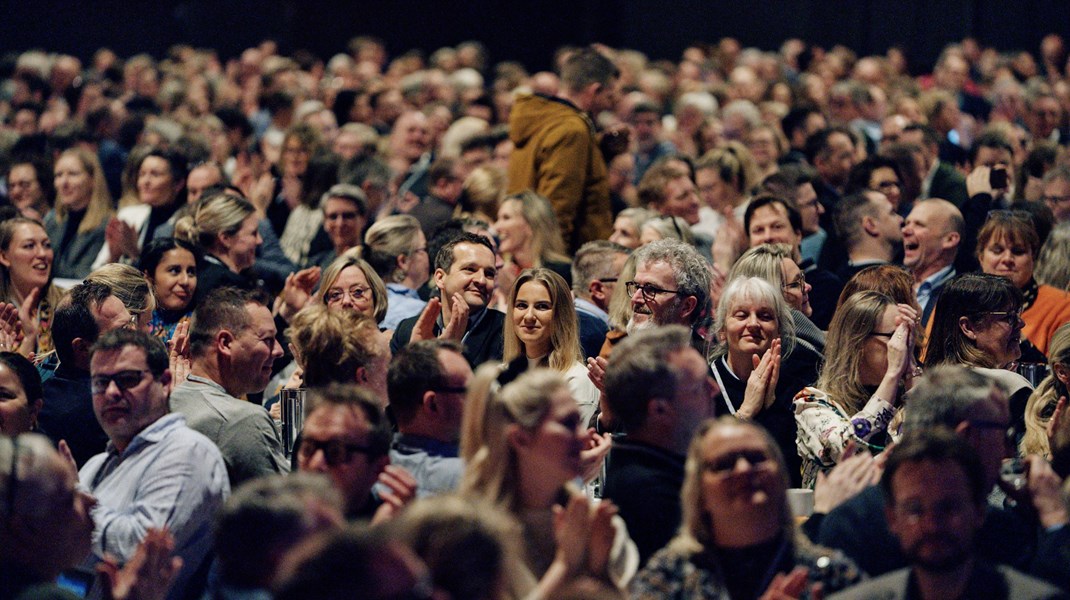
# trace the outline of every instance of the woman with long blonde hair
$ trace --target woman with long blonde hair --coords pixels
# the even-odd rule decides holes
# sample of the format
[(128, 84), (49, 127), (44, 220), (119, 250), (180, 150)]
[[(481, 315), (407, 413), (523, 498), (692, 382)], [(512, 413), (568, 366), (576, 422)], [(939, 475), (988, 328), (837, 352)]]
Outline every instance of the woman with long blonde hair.
[(508, 363), (520, 356), (527, 357), (530, 366), (547, 367), (563, 375), (580, 409), (584, 424), (588, 422), (598, 407), (600, 393), (588, 376), (587, 366), (583, 361), (579, 338), (579, 324), (570, 290), (561, 277), (549, 269), (537, 268), (523, 271), (514, 284), (510, 294), (504, 328), (504, 361)]
[(96, 155), (84, 149), (76, 147), (64, 151), (56, 161), (54, 169), (56, 196), (54, 208), (45, 217), (44, 226), (52, 243), (55, 259), (52, 271), (53, 277), (80, 280), (89, 274), (105, 243), (106, 226), (114, 211), (103, 170)]
[[(555, 538), (554, 514), (563, 508), (568, 512), (586, 504), (576, 482), (586, 471), (584, 451), (590, 438), (565, 380), (560, 374), (547, 369), (535, 369), (516, 376), (514, 368), (503, 371), (500, 366), (488, 364), (479, 368), (469, 389), (462, 422), (460, 454), (466, 465), (460, 488), (461, 496), (490, 503), (502, 509), (519, 522), (523, 532), (525, 565), (532, 581), (548, 576), (561, 566), (562, 550)], [(638, 566), (638, 554), (611, 502), (604, 500), (597, 507), (600, 534), (592, 531), (591, 539), (598, 537), (610, 546), (608, 559), (579, 564), (579, 572), (610, 580), (624, 588)]]

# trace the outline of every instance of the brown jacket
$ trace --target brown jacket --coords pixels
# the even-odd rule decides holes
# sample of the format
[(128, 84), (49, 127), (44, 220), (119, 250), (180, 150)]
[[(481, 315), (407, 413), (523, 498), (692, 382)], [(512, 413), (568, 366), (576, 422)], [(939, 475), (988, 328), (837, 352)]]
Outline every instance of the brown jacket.
[(508, 194), (530, 189), (550, 200), (558, 218), (565, 243), (573, 254), (584, 242), (608, 238), (612, 230), (612, 216), (606, 165), (594, 135), (594, 125), (586, 114), (565, 100), (538, 95), (525, 95), (517, 98), (510, 115), (510, 137), (516, 147), (510, 159)]

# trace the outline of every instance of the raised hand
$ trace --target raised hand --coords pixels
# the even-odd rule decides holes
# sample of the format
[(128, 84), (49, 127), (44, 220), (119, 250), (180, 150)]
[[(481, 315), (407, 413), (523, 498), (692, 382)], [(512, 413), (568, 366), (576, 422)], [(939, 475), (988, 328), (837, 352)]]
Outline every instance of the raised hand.
[(321, 277), (321, 267), (313, 266), (288, 275), (281, 293), (282, 304), (279, 308), (279, 315), (288, 322), (303, 308), (310, 302), (313, 292)]
[(189, 336), (190, 318), (182, 318), (177, 325), (170, 341), (169, 364), (172, 375), (172, 385), (176, 386), (185, 381), (191, 370), (191, 360), (189, 348)]
[(583, 476), (584, 482), (589, 482), (595, 479), (601, 471), (602, 465), (612, 446), (612, 436), (608, 434), (603, 435), (598, 433), (591, 427), (587, 432), (587, 439), (585, 442), (585, 448), (581, 452), (581, 459)]
[(405, 469), (396, 465), (387, 465), (378, 478), (378, 482), (388, 489), (381, 492), (380, 499), (384, 502), (376, 511), (371, 521), (373, 525), (387, 521), (395, 517), (409, 503), (416, 497), (417, 483), (414, 477)]
[(104, 584), (100, 586), (105, 600), (161, 600), (166, 597), (172, 582), (182, 566), (182, 558), (171, 556), (174, 550), (174, 537), (165, 529), (148, 529), (144, 537), (129, 561), (120, 569), (114, 558), (108, 557), (97, 565), (98, 578)]
[(755, 417), (758, 413), (772, 405), (775, 400), (775, 390), (779, 375), (781, 352), (781, 342), (779, 338), (772, 341), (770, 347), (760, 359), (757, 355), (752, 356), (753, 370), (748, 378), (743, 403), (737, 410), (736, 414), (739, 418), (748, 419)]

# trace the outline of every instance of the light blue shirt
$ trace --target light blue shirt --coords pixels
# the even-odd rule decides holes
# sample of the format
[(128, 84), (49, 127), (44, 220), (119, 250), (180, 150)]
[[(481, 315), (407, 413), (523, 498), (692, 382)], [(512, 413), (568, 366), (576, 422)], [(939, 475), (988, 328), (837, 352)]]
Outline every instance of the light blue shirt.
[(170, 599), (183, 597), (192, 576), (197, 573), (212, 548), (213, 541), (212, 530), (217, 515), (230, 491), (226, 468), (219, 450), (209, 439), (189, 428), (181, 414), (171, 412), (139, 432), (121, 454), (110, 441), (106, 451), (90, 459), (79, 472), (80, 485), (93, 494), (99, 502), (92, 512), (94, 527), (92, 538), (93, 562), (108, 553), (124, 562), (130, 559), (149, 528), (168, 528), (175, 539), (175, 555), (183, 558), (183, 565), (169, 594)]
[(402, 320), (419, 315), (426, 305), (425, 301), (421, 299), (416, 291), (395, 283), (388, 283), (387, 288), (387, 311), (383, 321), (380, 325), (383, 329), (394, 330)]
[(954, 276), (955, 274), (953, 265), (949, 265), (922, 281), (917, 292), (917, 299), (920, 309), (924, 312), (931, 298), (933, 289), (940, 286), (948, 279)]
[(804, 261), (808, 259), (817, 263), (822, 251), (824, 244), (828, 237), (828, 233), (819, 227), (818, 231), (803, 238), (800, 244), (800, 253), (801, 257)]
[(419, 498), (452, 492), (458, 488), (463, 471), (463, 462), (458, 456), (458, 446), (426, 437), (397, 433), (389, 453), (391, 464), (403, 467), (413, 475), (417, 482), (417, 497)]

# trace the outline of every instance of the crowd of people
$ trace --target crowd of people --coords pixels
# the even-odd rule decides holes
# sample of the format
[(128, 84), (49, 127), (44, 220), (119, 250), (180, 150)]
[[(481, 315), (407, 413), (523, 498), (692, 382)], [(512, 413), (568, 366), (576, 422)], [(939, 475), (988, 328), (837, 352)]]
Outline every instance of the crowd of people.
[[(788, 39), (777, 52), (742, 47), (735, 39), (688, 46), (677, 63), (602, 45), (560, 48), (551, 71), (531, 73), (515, 62), (492, 63), (479, 42), (390, 57), (382, 40), (359, 36), (329, 61), (264, 42), (227, 61), (210, 50), (176, 45), (161, 59), (99, 51), (89, 60), (32, 50), (0, 61), (0, 598), (439, 598), (1064, 598), (1070, 591), (1070, 276), (1070, 59), (1062, 37), (1052, 34), (1031, 51), (1001, 52), (970, 39), (947, 45), (928, 74), (913, 76), (899, 47), (871, 57)], [(291, 414), (293, 397), (303, 398), (302, 419)]]

